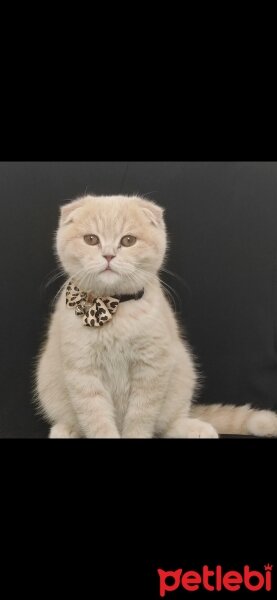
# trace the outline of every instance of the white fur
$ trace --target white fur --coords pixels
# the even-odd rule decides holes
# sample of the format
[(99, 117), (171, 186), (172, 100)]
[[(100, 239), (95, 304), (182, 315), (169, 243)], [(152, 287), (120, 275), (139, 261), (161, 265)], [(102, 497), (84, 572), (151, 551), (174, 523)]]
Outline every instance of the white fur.
[[(197, 386), (197, 374), (189, 347), (181, 335), (172, 310), (163, 292), (158, 276), (166, 251), (166, 233), (162, 209), (152, 202), (136, 197), (115, 196), (109, 197), (85, 196), (62, 208), (56, 243), (58, 257), (66, 273), (85, 291), (91, 291), (95, 295), (112, 295), (116, 293), (132, 293), (144, 288), (145, 294), (139, 301), (131, 300), (120, 304), (114, 318), (101, 328), (85, 327), (72, 309), (65, 306), (65, 288), (61, 293), (52, 316), (46, 341), (39, 358), (36, 377), (36, 388), (39, 405), (52, 427), (49, 437), (126, 438), (150, 438), (154, 436), (198, 438), (214, 438), (218, 436), (213, 426), (194, 417), (199, 415), (190, 413), (192, 399)], [(121, 238), (127, 234), (136, 236), (138, 243), (128, 248), (120, 245)], [(94, 234), (100, 238), (100, 246), (88, 246), (82, 237), (87, 234)], [(114, 273), (102, 272), (107, 263), (104, 255), (113, 255), (112, 266)], [(255, 434), (260, 430), (253, 415), (250, 428)], [(265, 414), (263, 418), (263, 434), (268, 435), (269, 428)], [(220, 432), (225, 430), (224, 419), (219, 418), (218, 424)]]
[(247, 435), (251, 434), (256, 436), (269, 437), (273, 437), (277, 436), (277, 416), (273, 411), (267, 410), (259, 410), (251, 408), (249, 404), (241, 406), (225, 405), (216, 404), (210, 405), (203, 405), (193, 404), (191, 410), (192, 415), (208, 421), (222, 434), (236, 434)]

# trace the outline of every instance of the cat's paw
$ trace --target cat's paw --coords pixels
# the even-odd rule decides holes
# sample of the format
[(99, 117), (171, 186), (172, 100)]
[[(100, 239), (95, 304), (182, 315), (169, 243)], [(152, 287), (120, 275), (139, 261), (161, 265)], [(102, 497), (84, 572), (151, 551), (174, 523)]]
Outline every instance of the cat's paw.
[(120, 439), (120, 435), (118, 431), (115, 427), (106, 425), (101, 426), (103, 427), (98, 427), (96, 433), (94, 429), (87, 431), (86, 432), (86, 436), (84, 437), (91, 439)]
[(52, 427), (49, 434), (49, 438), (54, 439), (76, 438), (80, 438), (81, 437), (77, 431), (72, 428), (70, 428), (66, 425), (62, 423), (58, 423), (53, 426)]
[(217, 432), (216, 431), (213, 426), (208, 423), (201, 421), (197, 419), (191, 419), (189, 424), (188, 425), (186, 438), (217, 438), (219, 437)]

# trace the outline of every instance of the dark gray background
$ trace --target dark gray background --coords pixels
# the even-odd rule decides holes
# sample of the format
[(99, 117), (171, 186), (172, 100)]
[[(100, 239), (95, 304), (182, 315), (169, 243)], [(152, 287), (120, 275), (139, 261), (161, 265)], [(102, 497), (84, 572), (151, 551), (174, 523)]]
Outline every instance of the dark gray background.
[(203, 402), (251, 403), (255, 406), (277, 409), (276, 294), (277, 194), (277, 163), (203, 162), (1, 162), (0, 167), (1, 230), (1, 319), (2, 341), (1, 366), (0, 437), (46, 437), (48, 427), (36, 414), (31, 401), (31, 377), (34, 362), (47, 322), (51, 301), (58, 288), (58, 284), (45, 285), (56, 265), (52, 249), (53, 233), (57, 224), (60, 204), (84, 193), (106, 194), (141, 193), (166, 207), (166, 218), (170, 239), (170, 257), (166, 266), (180, 277), (182, 281), (169, 274), (162, 274), (165, 282), (176, 290), (175, 303), (204, 376), (204, 385), (199, 399)]

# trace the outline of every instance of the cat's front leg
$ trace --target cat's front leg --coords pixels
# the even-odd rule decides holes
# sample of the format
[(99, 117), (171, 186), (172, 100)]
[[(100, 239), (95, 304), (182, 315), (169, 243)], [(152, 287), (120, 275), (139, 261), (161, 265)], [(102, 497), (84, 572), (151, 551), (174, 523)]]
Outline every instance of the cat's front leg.
[(124, 438), (149, 438), (153, 437), (158, 416), (165, 392), (166, 371), (160, 370), (154, 367), (141, 363), (141, 365), (137, 366), (135, 375), (133, 376), (131, 390), (127, 412), (124, 421), (122, 436)]
[(116, 424), (112, 399), (98, 377), (90, 375), (85, 375), (79, 372), (69, 374), (67, 378), (67, 383), (71, 401), (75, 411), (80, 427), (86, 438), (120, 438)]

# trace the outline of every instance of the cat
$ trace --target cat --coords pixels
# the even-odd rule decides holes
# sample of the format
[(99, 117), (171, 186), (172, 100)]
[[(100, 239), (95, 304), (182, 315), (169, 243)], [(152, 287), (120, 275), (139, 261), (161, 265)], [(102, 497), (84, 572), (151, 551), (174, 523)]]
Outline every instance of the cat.
[(56, 254), (69, 279), (63, 287), (50, 321), (47, 338), (38, 357), (36, 372), (36, 398), (39, 408), (50, 424), (50, 438), (217, 438), (219, 433), (253, 433), (257, 435), (277, 435), (277, 416), (269, 411), (254, 411), (249, 406), (235, 407), (218, 405), (202, 406), (195, 403), (199, 382), (196, 363), (189, 345), (181, 331), (171, 307), (163, 291), (158, 274), (166, 256), (168, 245), (163, 209), (154, 202), (138, 196), (96, 196), (86, 195), (62, 206), (56, 237)]

